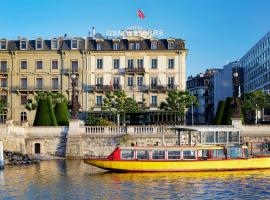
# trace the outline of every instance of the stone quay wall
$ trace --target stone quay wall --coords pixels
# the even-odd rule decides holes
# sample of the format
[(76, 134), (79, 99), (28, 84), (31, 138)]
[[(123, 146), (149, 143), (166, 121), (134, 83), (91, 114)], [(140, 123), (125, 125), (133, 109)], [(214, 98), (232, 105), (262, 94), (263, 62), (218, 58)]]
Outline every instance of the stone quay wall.
[[(38, 153), (51, 155), (71, 157), (76, 158), (80, 157), (103, 156), (109, 155), (117, 145), (125, 146), (136, 145), (142, 146), (161, 145), (172, 146), (177, 145), (178, 139), (178, 133), (162, 126), (139, 126), (117, 127), (89, 127), (81, 125), (79, 121), (70, 122), (70, 127), (40, 127), (18, 126), (8, 123), (4, 125), (0, 125), (0, 141), (3, 141), (4, 150), (32, 154)], [(262, 125), (260, 126), (241, 126), (237, 127), (241, 132), (241, 136), (242, 142), (263, 142), (270, 141), (270, 126)], [(193, 135), (183, 134), (181, 139), (185, 144), (188, 140), (196, 144), (196, 139)]]

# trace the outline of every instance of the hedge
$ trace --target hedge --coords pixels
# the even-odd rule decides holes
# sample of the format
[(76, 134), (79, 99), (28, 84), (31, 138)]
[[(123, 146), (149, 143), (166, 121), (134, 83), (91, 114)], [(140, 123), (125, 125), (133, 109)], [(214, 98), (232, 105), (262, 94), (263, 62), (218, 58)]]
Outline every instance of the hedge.
[(51, 101), (48, 99), (40, 99), (38, 103), (38, 106), (36, 112), (34, 123), (33, 125), (36, 126), (57, 126), (57, 123)]
[(58, 125), (61, 126), (68, 126), (69, 124), (68, 115), (68, 111), (67, 104), (63, 102), (61, 103), (57, 103), (55, 106), (55, 110), (54, 108), (55, 115), (57, 122)]

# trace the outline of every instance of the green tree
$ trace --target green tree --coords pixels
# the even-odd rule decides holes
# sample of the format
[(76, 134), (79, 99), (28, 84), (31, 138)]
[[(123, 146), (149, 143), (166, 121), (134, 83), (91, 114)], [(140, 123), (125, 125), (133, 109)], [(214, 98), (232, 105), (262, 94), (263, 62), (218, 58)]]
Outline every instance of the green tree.
[(2, 100), (0, 100), (0, 113), (3, 113), (5, 111), (6, 103)]
[(188, 91), (170, 91), (168, 94), (167, 99), (166, 97), (165, 101), (161, 102), (159, 108), (162, 110), (167, 110), (176, 112), (178, 117), (184, 117), (187, 109), (191, 107), (193, 105), (197, 106), (198, 104), (197, 99), (196, 97), (191, 95)]
[(230, 125), (232, 124), (232, 120), (231, 119), (233, 116), (233, 97), (229, 97), (226, 99), (224, 111), (222, 117), (221, 124), (224, 125)]
[(117, 91), (113, 93), (109, 92), (106, 93), (105, 96), (103, 103), (102, 109), (106, 111), (109, 111), (117, 115), (117, 122), (118, 126), (120, 124), (120, 120), (119, 119), (121, 115), (123, 118), (124, 124), (125, 122), (125, 116), (127, 112), (135, 112), (139, 111), (137, 102), (133, 99), (129, 97), (127, 97), (124, 91)]
[(61, 126), (68, 126), (69, 124), (68, 115), (68, 111), (67, 104), (64, 102), (60, 102), (62, 103), (56, 103), (54, 110), (55, 115), (57, 122), (58, 125)]
[(270, 98), (269, 94), (267, 94), (260, 90), (245, 94), (242, 97), (242, 107), (245, 120), (248, 123), (257, 123), (258, 119), (257, 118), (257, 114), (258, 110), (266, 109), (270, 108)]
[(49, 98), (45, 98), (47, 99), (39, 99), (36, 113), (34, 123), (33, 125), (36, 126), (57, 126), (57, 122), (55, 116), (51, 101)]
[(225, 106), (225, 101), (219, 101), (219, 102), (216, 114), (214, 121), (214, 124), (219, 125), (223, 124), (222, 123), (222, 117), (224, 112)]

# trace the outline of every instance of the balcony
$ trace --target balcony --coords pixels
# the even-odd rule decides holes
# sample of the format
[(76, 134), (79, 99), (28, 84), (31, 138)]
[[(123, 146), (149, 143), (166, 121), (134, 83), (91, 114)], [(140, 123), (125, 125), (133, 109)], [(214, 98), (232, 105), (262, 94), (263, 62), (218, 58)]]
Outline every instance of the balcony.
[(145, 69), (142, 67), (138, 67), (140, 68), (125, 68), (125, 72), (129, 74), (144, 74), (145, 73)]
[(103, 92), (114, 91), (118, 91), (122, 90), (122, 86), (118, 85), (92, 85), (88, 86), (88, 91), (91, 92)]
[(11, 87), (11, 91), (58, 91), (62, 89), (63, 88), (59, 85), (60, 86), (41, 86), (43, 87), (35, 86), (15, 86)]
[(163, 91), (161, 92), (168, 91), (177, 90), (178, 88), (178, 86), (176, 85), (158, 85), (152, 84), (154, 85), (150, 85), (150, 91)]
[(66, 68), (64, 69), (62, 69), (61, 72), (62, 74), (69, 75), (75, 73), (73, 74), (78, 74), (79, 72), (79, 68), (72, 69)]

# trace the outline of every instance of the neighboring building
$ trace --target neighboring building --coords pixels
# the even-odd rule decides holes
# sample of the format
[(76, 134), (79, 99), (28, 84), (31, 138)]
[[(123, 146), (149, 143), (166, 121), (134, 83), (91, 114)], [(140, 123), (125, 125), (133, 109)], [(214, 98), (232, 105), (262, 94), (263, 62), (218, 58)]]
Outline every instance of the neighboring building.
[(210, 80), (214, 75), (217, 71), (217, 69), (208, 69), (203, 73), (196, 75), (198, 76), (192, 77), (193, 76), (188, 77), (187, 84), (187, 89), (192, 95), (196, 96), (198, 102), (198, 106), (194, 106), (190, 109), (189, 110), (187, 114), (187, 124), (210, 124), (212, 120), (213, 112), (213, 96), (211, 96), (211, 85)]
[[(54, 38), (50, 40), (44, 40), (41, 38), (34, 40), (29, 40), (26, 38), (20, 38), (16, 40), (0, 39), (0, 55), (1, 97), (7, 104), (6, 112), (1, 115), (2, 120), (8, 119), (12, 119), (16, 122), (20, 122), (27, 121), (31, 123), (34, 118), (35, 112), (26, 110), (25, 106), (27, 99), (32, 98), (34, 94), (39, 91), (46, 91), (61, 92), (67, 95), (69, 100), (71, 97), (71, 80), (70, 75), (74, 73), (77, 75), (77, 93), (79, 102), (81, 106), (81, 112), (101, 112), (102, 101), (106, 91), (115, 91), (122, 90), (126, 92), (127, 96), (133, 97), (137, 102), (149, 111), (154, 112), (157, 110), (159, 103), (165, 99), (168, 91), (176, 89), (179, 90), (185, 90), (186, 62), (187, 48), (186, 50), (184, 40), (171, 38), (165, 39), (147, 39), (139, 37), (129, 37), (125, 39), (106, 39), (97, 34), (99, 37), (77, 38)], [(157, 121), (154, 117), (152, 121)]]
[(259, 40), (259, 42), (254, 45), (240, 60), (241, 66), (243, 67), (244, 71), (244, 92), (246, 93), (251, 92), (257, 90), (269, 90), (270, 88), (270, 32), (268, 32), (263, 38)]
[[(219, 101), (225, 101), (227, 97), (234, 97), (239, 90), (241, 94), (243, 90), (243, 71), (241, 67), (240, 68), (240, 63), (239, 61), (235, 61), (230, 63), (229, 63), (223, 67), (223, 69), (218, 70), (218, 71), (214, 76), (214, 89), (213, 87), (214, 93), (214, 115), (216, 113)], [(235, 78), (234, 75), (236, 72), (237, 76)], [(239, 88), (240, 85), (240, 90)]]

